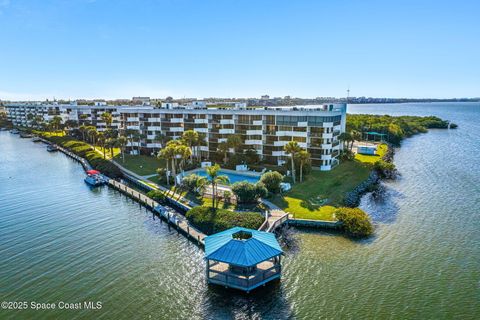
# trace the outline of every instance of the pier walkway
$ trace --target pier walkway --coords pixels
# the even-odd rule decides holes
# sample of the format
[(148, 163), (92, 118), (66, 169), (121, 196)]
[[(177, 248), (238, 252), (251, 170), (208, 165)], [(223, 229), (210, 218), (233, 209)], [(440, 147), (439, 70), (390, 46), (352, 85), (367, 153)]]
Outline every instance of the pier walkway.
[(180, 231), (190, 239), (202, 246), (204, 246), (204, 239), (206, 235), (191, 226), (183, 215), (173, 210), (169, 210), (150, 198), (146, 196), (142, 193), (129, 187), (122, 183), (109, 178), (108, 184), (119, 191), (134, 199), (156, 213), (162, 218), (166, 220), (171, 225), (173, 225), (180, 233)]
[(261, 202), (271, 210), (266, 212), (267, 216), (265, 221), (259, 229), (259, 230), (264, 231), (271, 232), (275, 231), (275, 229), (281, 225), (289, 219), (289, 214), (281, 209), (277, 206), (268, 200), (262, 199)]

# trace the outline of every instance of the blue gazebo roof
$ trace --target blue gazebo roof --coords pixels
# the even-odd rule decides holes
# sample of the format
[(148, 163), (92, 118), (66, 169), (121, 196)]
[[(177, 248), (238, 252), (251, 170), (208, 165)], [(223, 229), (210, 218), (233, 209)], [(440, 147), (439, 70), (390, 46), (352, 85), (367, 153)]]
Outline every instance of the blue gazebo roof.
[[(283, 253), (273, 233), (260, 231), (239, 227), (235, 227), (225, 231), (209, 236), (205, 238), (205, 249), (206, 259), (213, 260), (244, 267), (253, 266)], [(244, 240), (233, 239), (233, 235), (240, 232), (244, 232), (251, 233), (251, 238)]]

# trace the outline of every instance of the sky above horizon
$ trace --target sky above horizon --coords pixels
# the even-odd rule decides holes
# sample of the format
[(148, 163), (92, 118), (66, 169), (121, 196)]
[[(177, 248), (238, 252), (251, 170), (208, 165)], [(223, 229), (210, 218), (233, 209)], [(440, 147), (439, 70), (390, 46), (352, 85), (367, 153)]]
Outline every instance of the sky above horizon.
[(344, 97), (349, 87), (352, 96), (429, 98), (480, 97), (480, 1), (405, 0), (401, 1), (342, 0), (330, 1), (242, 1), (226, 0), (216, 1), (174, 0), (155, 1), (59, 0), (0, 0), (0, 100), (26, 100), (96, 98), (116, 99), (135, 96), (166, 97), (258, 97), (262, 95), (305, 97)]

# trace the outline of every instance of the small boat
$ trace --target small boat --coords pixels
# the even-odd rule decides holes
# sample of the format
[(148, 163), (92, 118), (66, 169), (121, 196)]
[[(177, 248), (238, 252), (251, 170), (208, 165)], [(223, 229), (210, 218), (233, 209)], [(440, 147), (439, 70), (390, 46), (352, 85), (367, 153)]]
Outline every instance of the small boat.
[(18, 134), (21, 132), (17, 129), (13, 129), (9, 131), (11, 132), (10, 133), (14, 134)]
[(32, 138), (33, 136), (34, 135), (25, 132), (21, 132), (20, 134), (20, 138)]
[(33, 137), (32, 140), (32, 142), (41, 142), (42, 141), (40, 137)]
[(53, 152), (58, 151), (58, 147), (57, 146), (53, 144), (49, 144), (47, 147), (47, 151), (49, 152)]
[(85, 173), (87, 173), (87, 177), (85, 177), (84, 181), (91, 186), (94, 187), (100, 186), (105, 184), (106, 183), (106, 179), (105, 178), (99, 171), (95, 170), (89, 170)]
[(3, 127), (1, 129), (0, 127), (0, 131), (7, 131), (8, 129)]

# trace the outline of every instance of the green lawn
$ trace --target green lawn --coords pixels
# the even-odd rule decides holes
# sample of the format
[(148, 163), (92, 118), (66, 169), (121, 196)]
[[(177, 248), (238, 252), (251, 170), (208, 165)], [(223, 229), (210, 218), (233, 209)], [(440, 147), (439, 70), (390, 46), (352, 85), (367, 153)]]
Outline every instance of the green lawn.
[(134, 172), (139, 175), (143, 176), (147, 175), (156, 174), (156, 170), (161, 167), (165, 167), (165, 162), (163, 159), (159, 159), (155, 157), (143, 155), (133, 155), (125, 154), (125, 161), (123, 162), (121, 154), (119, 154), (114, 157), (114, 160), (127, 169)]
[(382, 144), (378, 146), (376, 155), (367, 155), (357, 154), (355, 155), (355, 159), (361, 162), (368, 163), (372, 163), (372, 164), (381, 159), (385, 154), (387, 150), (387, 146), (386, 144)]
[(293, 185), (292, 189), (282, 197), (278, 196), (272, 200), (275, 204), (290, 213), (295, 215), (296, 218), (306, 219), (329, 220), (333, 220), (332, 214), (335, 206), (342, 206), (344, 195), (369, 177), (370, 170), (370, 166), (359, 161), (348, 161), (342, 163), (330, 171), (313, 171), (305, 178), (304, 182)]

